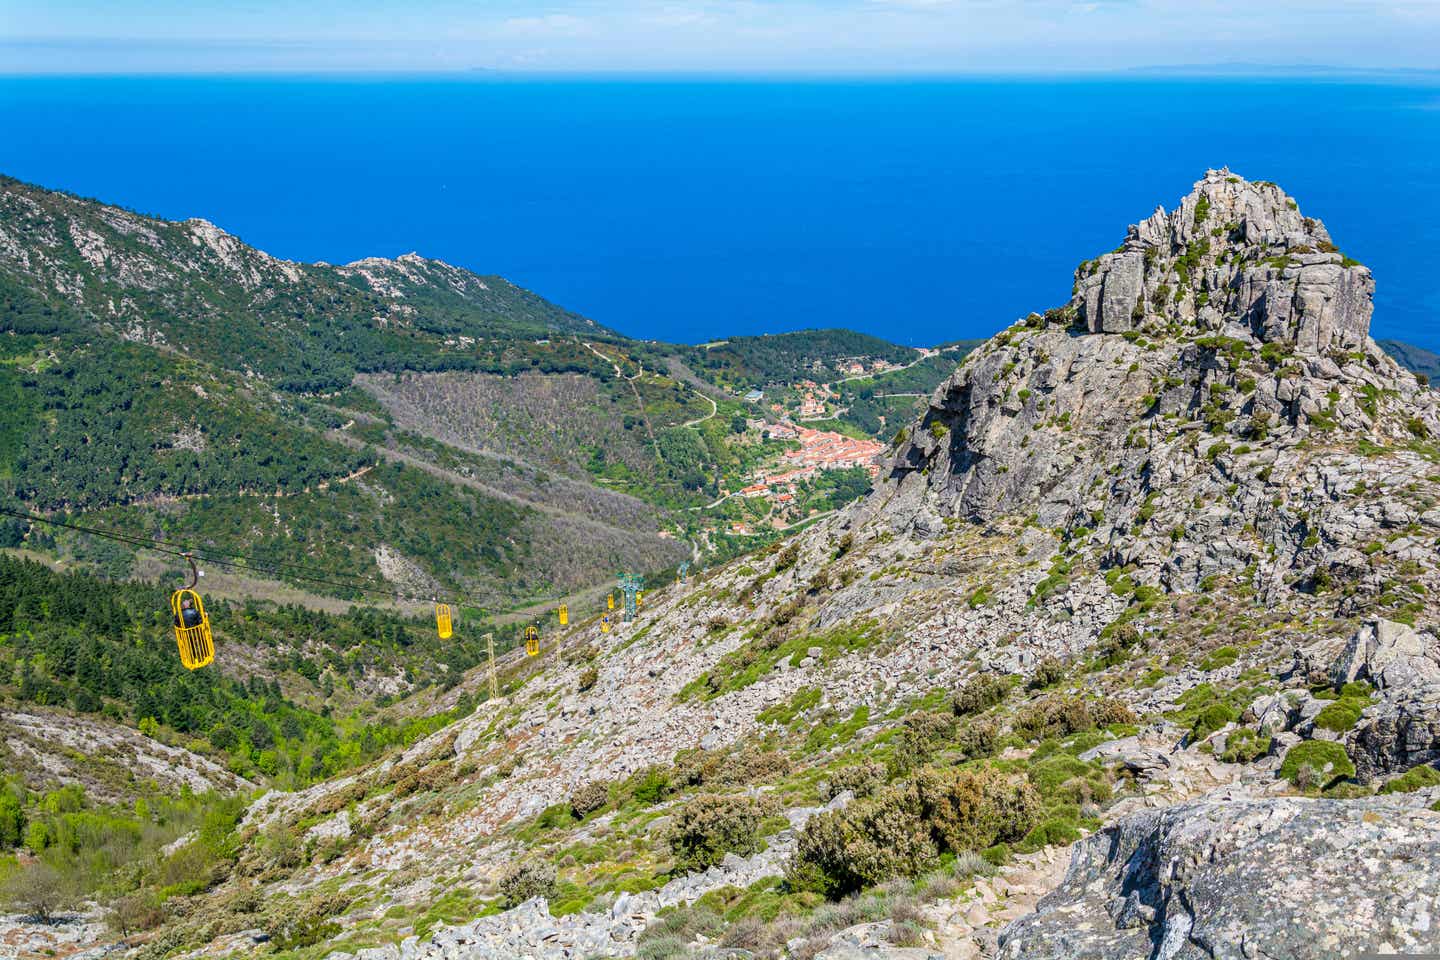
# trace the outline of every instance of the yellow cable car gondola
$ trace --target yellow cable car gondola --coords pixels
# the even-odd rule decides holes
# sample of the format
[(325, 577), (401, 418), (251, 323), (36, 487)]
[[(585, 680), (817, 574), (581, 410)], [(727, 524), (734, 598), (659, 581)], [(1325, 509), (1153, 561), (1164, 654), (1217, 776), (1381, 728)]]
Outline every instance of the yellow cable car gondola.
[(601, 616), (601, 633), (608, 633), (611, 628), (611, 621), (608, 613)]
[(189, 585), (172, 593), (171, 604), (178, 650), (183, 664), (187, 669), (194, 670), (208, 665), (214, 661), (214, 651), (213, 638), (209, 621), (204, 609), (203, 600), (195, 589), (199, 575), (193, 559), (188, 553), (184, 557), (190, 563), (191, 575)]
[(561, 626), (565, 626), (568, 625), (568, 605), (564, 604), (560, 604), (558, 608), (558, 621)]
[(540, 651), (540, 633), (537, 626), (531, 625), (526, 628), (525, 635), (527, 656), (533, 657), (539, 655)]
[(613, 611), (615, 608), (615, 601), (614, 594), (612, 593), (607, 595), (607, 609)]
[(435, 611), (438, 635), (440, 639), (449, 639), (453, 634), (452, 615), (450, 605), (436, 602)]
[(638, 607), (643, 606), (644, 600), (644, 595), (643, 591), (638, 591), (636, 595), (636, 606)]

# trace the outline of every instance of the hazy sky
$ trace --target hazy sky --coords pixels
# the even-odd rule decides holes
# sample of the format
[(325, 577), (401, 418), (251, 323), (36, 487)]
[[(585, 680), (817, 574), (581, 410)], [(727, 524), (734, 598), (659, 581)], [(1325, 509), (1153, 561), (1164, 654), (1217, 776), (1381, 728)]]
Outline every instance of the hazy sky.
[(1357, 67), (1440, 68), (1440, 0), (852, 0), (560, 0), (533, 2), (502, 0), (0, 0), (0, 73), (426, 70), (844, 72), (1036, 72), (1120, 69), (1153, 65), (1247, 63)]

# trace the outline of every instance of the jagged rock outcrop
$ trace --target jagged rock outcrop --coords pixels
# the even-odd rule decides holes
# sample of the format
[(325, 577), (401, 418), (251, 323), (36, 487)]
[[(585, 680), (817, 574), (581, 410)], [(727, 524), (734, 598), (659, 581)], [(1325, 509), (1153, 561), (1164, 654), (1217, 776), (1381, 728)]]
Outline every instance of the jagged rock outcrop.
[(1438, 399), (1367, 337), (1373, 288), (1367, 271), (1330, 251), (1329, 235), (1273, 185), (1252, 184), (1223, 171), (1209, 173), (1173, 214), (1160, 213), (1134, 228), (1122, 249), (1081, 267), (1075, 299), (1068, 306), (1023, 320), (974, 352), (936, 393), (923, 417), (904, 433), (863, 516), (883, 516), (894, 529), (926, 537), (941, 529), (948, 517), (990, 524), (1003, 515), (1026, 516), (1103, 554), (1108, 564), (1137, 567), (1140, 579), (1172, 589), (1192, 589), (1215, 573), (1245, 575), (1263, 596), (1288, 585), (1323, 589), (1342, 583), (1367, 594), (1381, 592), (1367, 559), (1376, 537), (1414, 523), (1419, 535), (1385, 550), (1420, 550), (1440, 532), (1440, 510), (1408, 486), (1433, 457), (1440, 421)]
[(1406, 771), (1421, 764), (1440, 764), (1440, 645), (1432, 634), (1382, 619), (1361, 626), (1329, 668), (1329, 677), (1337, 688), (1350, 681), (1366, 681), (1375, 688), (1378, 702), (1366, 709), (1359, 723), (1345, 737), (1346, 750), (1356, 766), (1357, 779), (1368, 784)]
[(1306, 353), (1362, 349), (1368, 337), (1374, 285), (1369, 269), (1341, 255), (1321, 221), (1302, 215), (1295, 201), (1273, 183), (1247, 181), (1224, 170), (1210, 170), (1173, 213), (1159, 207), (1150, 218), (1132, 227), (1120, 249), (1080, 265), (1072, 305), (1091, 333), (1124, 333), (1168, 323), (1215, 333), (1239, 322), (1264, 341), (1285, 342)]
[(1337, 688), (1351, 681), (1366, 681), (1382, 692), (1394, 692), (1421, 685), (1440, 683), (1440, 647), (1433, 636), (1421, 633), (1406, 625), (1379, 618), (1362, 626), (1349, 640), (1344, 650), (1331, 666), (1329, 676)]
[(1440, 876), (1432, 867), (1440, 858), (1440, 816), (1426, 809), (1428, 794), (1346, 801), (1293, 798), (1187, 804), (1134, 814), (1077, 843), (1066, 879), (1031, 915), (1010, 926), (1001, 936), (1001, 960), (1251, 960), (1262, 957), (1315, 960), (1366, 954), (1440, 950)]

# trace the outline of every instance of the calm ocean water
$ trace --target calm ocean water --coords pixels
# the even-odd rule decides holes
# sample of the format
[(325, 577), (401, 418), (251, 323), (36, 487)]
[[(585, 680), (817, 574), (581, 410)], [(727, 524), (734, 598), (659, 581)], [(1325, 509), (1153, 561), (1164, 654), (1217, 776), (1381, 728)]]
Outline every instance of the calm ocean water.
[(1249, 178), (1276, 180), (1326, 223), (1343, 250), (1374, 267), (1379, 285), (1375, 333), (1440, 348), (1440, 87), (1307, 81), (1074, 80), (784, 81), (397, 79), (0, 79), (0, 172), (172, 218), (203, 216), (279, 257), (337, 262), (414, 250), (483, 272), (498, 273), (632, 335), (683, 341), (821, 325), (849, 326), (915, 345), (989, 333), (1027, 312), (1063, 302), (1076, 263), (1119, 244), (1126, 225), (1178, 200), (1207, 167), (1226, 165)]

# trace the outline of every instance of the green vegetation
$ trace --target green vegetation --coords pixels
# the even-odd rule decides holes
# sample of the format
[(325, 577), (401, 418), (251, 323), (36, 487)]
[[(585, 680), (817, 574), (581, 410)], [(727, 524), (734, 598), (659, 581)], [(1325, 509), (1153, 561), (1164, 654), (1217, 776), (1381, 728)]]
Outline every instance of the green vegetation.
[(794, 383), (804, 379), (828, 380), (839, 377), (838, 362), (848, 358), (865, 357), (885, 360), (898, 364), (910, 363), (918, 352), (869, 335), (842, 329), (824, 329), (757, 336), (735, 337), (720, 343), (688, 348), (681, 354), (693, 368), (715, 382), (733, 391), (742, 391), (757, 386)]
[(1267, 754), (1272, 744), (1272, 739), (1268, 734), (1246, 727), (1242, 727), (1230, 733), (1226, 738), (1225, 747), (1219, 756), (1223, 761), (1233, 763), (1250, 763)]
[(218, 879), (234, 856), (236, 843), (233, 830), (246, 801), (242, 797), (192, 793), (186, 788), (173, 797), (157, 792), (128, 806), (92, 803), (82, 788), (72, 785), (41, 793), (30, 792), (17, 780), (0, 781), (0, 850), (23, 845), (35, 859), (22, 863), (0, 859), (0, 906), (31, 912), (43, 919), (92, 897), (115, 903), (120, 924), (152, 925), (164, 901), (201, 892)]
[(1037, 822), (1041, 805), (1032, 787), (995, 771), (985, 770), (923, 771), (915, 778), (885, 788), (874, 798), (854, 801), (845, 809), (817, 814), (805, 825), (786, 878), (795, 889), (819, 891), (832, 900), (895, 877), (916, 876), (936, 867), (942, 852), (976, 851), (1003, 842), (1021, 840)]
[[(341, 705), (356, 699), (350, 686), (368, 673), (408, 672), (418, 688), (434, 681), (447, 683), (478, 656), (452, 648), (445, 657), (454, 669), (446, 671), (429, 650), (431, 626), (366, 609), (341, 617), (293, 607), (273, 608), (211, 604), (218, 642), (256, 650), (271, 679), (253, 671), (247, 680), (229, 678), (215, 670), (185, 671), (177, 663), (166, 592), (151, 585), (103, 582), (81, 573), (58, 574), (35, 562), (0, 557), (0, 692), (22, 703), (71, 709), (129, 723), (209, 755), (241, 775), (296, 788), (375, 757), (391, 746), (410, 743), (470, 709), (468, 697), (456, 710), (402, 720), (298, 705), (274, 677), (284, 676), (289, 691), (305, 690), (307, 701)], [(502, 645), (514, 644), (512, 632), (499, 632)]]
[(1379, 792), (1383, 794), (1411, 792), (1429, 787), (1440, 786), (1440, 771), (1429, 765), (1422, 764), (1412, 768), (1401, 775), (1388, 780), (1380, 787)]
[(669, 835), (669, 844), (677, 868), (684, 870), (700, 870), (719, 863), (728, 852), (744, 857), (757, 851), (759, 844), (758, 834), (764, 811), (760, 803), (750, 797), (701, 795), (686, 803), (677, 813)]
[(683, 701), (698, 696), (708, 700), (749, 686), (767, 674), (781, 659), (788, 659), (796, 667), (812, 647), (820, 648), (819, 661), (824, 662), (846, 653), (865, 649), (880, 639), (880, 634), (873, 621), (843, 626), (819, 635), (798, 634), (782, 641), (775, 632), (766, 633), (724, 656), (715, 666), (686, 685), (676, 696)]
[(1320, 740), (1308, 740), (1291, 747), (1284, 756), (1279, 772), (1280, 777), (1303, 789), (1322, 788), (1355, 775), (1355, 768), (1342, 744)]

